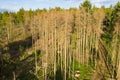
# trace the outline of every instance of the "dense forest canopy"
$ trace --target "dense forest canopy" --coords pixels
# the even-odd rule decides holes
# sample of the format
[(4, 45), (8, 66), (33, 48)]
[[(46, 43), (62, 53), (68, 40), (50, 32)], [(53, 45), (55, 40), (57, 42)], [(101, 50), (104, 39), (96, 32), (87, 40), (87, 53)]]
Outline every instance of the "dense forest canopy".
[(17, 12), (9, 12), (5, 11), (0, 13), (0, 80), (109, 80), (111, 79), (116, 80), (120, 80), (120, 2), (118, 2), (113, 6), (107, 8), (103, 6), (99, 8), (91, 4), (89, 0), (85, 0), (82, 4), (80, 4), (79, 8), (75, 8), (65, 9), (58, 7), (49, 9), (25, 10), (22, 8)]

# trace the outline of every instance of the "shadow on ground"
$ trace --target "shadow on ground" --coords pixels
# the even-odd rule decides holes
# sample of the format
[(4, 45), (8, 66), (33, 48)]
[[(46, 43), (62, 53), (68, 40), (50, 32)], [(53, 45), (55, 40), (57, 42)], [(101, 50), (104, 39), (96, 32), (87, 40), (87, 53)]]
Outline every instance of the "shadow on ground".
[(10, 43), (4, 47), (8, 49), (4, 50), (6, 49), (2, 49), (2, 54), (9, 53), (12, 59), (17, 58), (22, 55), (22, 54), (24, 51), (32, 46), (32, 37), (30, 37), (32, 36), (28, 37), (24, 40), (22, 40)]
[(20, 55), (21, 57), (24, 53), (25, 54), (26, 49), (28, 49), (32, 47), (32, 37), (30, 36), (31, 37), (27, 37), (26, 39), (10, 43), (4, 47), (8, 49), (5, 49), (1, 48), (1, 53), (2, 53), (1, 55), (9, 54), (10, 55), (10, 59), (5, 58), (5, 60), (3, 56), (0, 56), (0, 80), (12, 80), (13, 78), (13, 73), (15, 73), (16, 77), (19, 77), (20, 78), (24, 76), (25, 75), (27, 75), (31, 77), (31, 76), (35, 78), (36, 77), (32, 74), (28, 72), (30, 71), (34, 71), (34, 54), (32, 54), (27, 57), (25, 57), (27, 58), (21, 61), (20, 59)]

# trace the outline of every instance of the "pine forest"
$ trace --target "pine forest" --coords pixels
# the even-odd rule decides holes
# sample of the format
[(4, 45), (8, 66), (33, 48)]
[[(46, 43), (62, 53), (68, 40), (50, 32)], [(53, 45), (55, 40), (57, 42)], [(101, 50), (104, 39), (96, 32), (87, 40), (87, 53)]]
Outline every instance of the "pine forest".
[(98, 8), (99, 7), (94, 6), (87, 0), (79, 5), (79, 8), (72, 8), (66, 9), (58, 7), (47, 9), (25, 10), (26, 9), (22, 8), (17, 12), (11, 12), (7, 11), (3, 12), (0, 12), (0, 80), (120, 80), (120, 2), (116, 2), (116, 4), (109, 7), (102, 6)]

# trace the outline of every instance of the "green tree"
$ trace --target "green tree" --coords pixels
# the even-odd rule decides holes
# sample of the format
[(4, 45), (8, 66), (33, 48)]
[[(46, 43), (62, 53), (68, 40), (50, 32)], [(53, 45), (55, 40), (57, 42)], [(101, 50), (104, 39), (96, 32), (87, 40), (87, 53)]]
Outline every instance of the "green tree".
[(22, 7), (17, 13), (17, 15), (18, 23), (23, 24), (24, 22), (24, 15), (25, 11)]
[(110, 8), (106, 8), (106, 16), (103, 21), (104, 29), (103, 27), (104, 34), (102, 34), (102, 38), (107, 44), (111, 42), (113, 37), (113, 33), (115, 24), (120, 18), (120, 2), (118, 2), (114, 7), (112, 11), (112, 7)]
[(85, 0), (80, 6), (80, 8), (83, 8), (87, 11), (85, 12), (90, 12), (92, 8), (92, 6), (89, 0)]

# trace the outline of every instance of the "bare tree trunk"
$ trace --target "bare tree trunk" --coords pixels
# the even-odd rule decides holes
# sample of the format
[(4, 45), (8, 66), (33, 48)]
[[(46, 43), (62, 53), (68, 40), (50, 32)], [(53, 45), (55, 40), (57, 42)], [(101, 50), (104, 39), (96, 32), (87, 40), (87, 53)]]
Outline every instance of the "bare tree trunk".
[[(118, 65), (117, 76), (117, 80), (120, 80), (120, 57), (119, 57), (118, 61)], [(119, 51), (119, 55), (117, 56), (120, 56), (120, 51)], [(120, 44), (119, 46), (119, 50), (120, 50)]]
[(13, 74), (13, 80), (16, 80), (16, 76), (14, 71)]
[(56, 44), (56, 30), (57, 26), (56, 23), (56, 19), (55, 21), (55, 26), (54, 24), (55, 29), (54, 30), (55, 36), (53, 37), (55, 37), (54, 50), (54, 80), (56, 79), (56, 47), (57, 49)]
[(66, 80), (66, 66), (67, 68), (66, 63), (67, 65), (66, 60), (67, 48), (67, 41), (66, 43), (67, 35), (67, 25), (68, 27), (67, 21), (68, 23), (67, 18), (65, 18), (65, 22), (66, 20), (65, 25), (65, 35), (64, 42), (65, 40), (64, 49), (65, 52), (64, 53), (65, 60), (64, 65), (65, 63), (64, 74), (64, 80)]

